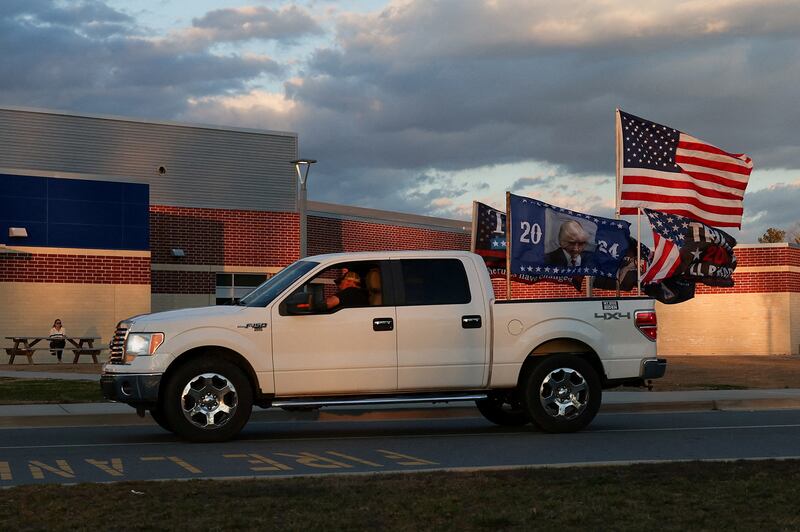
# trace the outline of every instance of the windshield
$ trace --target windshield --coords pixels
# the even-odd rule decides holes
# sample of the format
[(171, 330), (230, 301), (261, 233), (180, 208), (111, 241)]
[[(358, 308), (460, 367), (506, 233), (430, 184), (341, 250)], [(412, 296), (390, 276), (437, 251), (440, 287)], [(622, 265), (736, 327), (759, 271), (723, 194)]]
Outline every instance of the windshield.
[(249, 293), (240, 300), (238, 304), (241, 306), (256, 307), (265, 307), (271, 302), (288, 287), (298, 279), (318, 265), (320, 263), (304, 260), (300, 260), (288, 266)]

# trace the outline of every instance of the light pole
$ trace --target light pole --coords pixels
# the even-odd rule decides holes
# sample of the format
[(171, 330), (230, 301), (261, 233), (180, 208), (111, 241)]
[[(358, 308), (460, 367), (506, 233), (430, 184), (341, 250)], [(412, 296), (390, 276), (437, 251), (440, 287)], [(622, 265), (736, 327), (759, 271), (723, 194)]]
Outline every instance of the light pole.
[(311, 165), (318, 161), (311, 159), (298, 159), (291, 162), (295, 167), (300, 187), (298, 199), (298, 208), (300, 220), (300, 258), (307, 257), (307, 218), (306, 213), (307, 191), (307, 183), (308, 175)]

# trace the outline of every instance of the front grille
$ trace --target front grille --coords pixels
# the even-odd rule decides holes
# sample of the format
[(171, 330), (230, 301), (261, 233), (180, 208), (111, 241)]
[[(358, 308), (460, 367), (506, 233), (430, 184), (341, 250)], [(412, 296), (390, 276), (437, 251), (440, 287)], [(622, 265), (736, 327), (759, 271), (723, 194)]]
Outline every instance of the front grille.
[(120, 322), (118, 325), (114, 335), (109, 345), (110, 353), (108, 363), (113, 364), (124, 364), (124, 346), (130, 326), (130, 323), (126, 322)]

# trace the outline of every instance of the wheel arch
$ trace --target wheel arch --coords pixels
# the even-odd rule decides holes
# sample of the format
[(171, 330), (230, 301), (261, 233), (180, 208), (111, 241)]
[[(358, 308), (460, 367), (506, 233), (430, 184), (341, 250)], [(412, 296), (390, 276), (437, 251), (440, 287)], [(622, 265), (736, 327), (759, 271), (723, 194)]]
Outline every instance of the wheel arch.
[(174, 359), (170, 364), (162, 377), (159, 387), (159, 398), (163, 397), (164, 389), (166, 384), (175, 372), (183, 365), (189, 361), (206, 356), (212, 356), (219, 357), (232, 363), (244, 371), (253, 392), (254, 401), (258, 404), (262, 395), (257, 376), (254, 370), (246, 358), (239, 353), (229, 348), (221, 346), (210, 345), (191, 348)]
[(584, 342), (573, 338), (556, 338), (544, 342), (533, 349), (528, 355), (524, 361), (520, 371), (517, 383), (518, 387), (522, 386), (529, 374), (538, 363), (549, 356), (560, 354), (577, 356), (589, 362), (595, 371), (604, 387), (607, 379), (602, 362), (594, 349)]

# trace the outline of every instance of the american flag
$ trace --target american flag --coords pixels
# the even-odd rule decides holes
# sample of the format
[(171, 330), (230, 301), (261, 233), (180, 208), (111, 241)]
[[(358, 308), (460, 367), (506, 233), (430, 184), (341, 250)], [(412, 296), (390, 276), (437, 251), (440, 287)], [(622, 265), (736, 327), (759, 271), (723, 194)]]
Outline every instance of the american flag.
[(753, 165), (752, 160), (745, 154), (730, 154), (710, 144), (672, 128), (649, 121), (619, 110), (622, 146), (621, 160), (620, 214), (637, 214), (637, 207), (645, 207), (659, 211), (687, 216), (712, 226), (727, 227), (741, 227), (743, 197)]
[(641, 284), (656, 283), (673, 276), (681, 264), (680, 250), (685, 245), (685, 235), (689, 227), (690, 220), (681, 216), (659, 212), (648, 209), (643, 209), (648, 218), (653, 230), (655, 249), (650, 263), (650, 267), (642, 278)]

